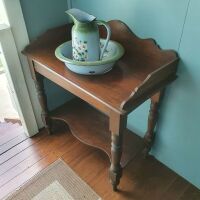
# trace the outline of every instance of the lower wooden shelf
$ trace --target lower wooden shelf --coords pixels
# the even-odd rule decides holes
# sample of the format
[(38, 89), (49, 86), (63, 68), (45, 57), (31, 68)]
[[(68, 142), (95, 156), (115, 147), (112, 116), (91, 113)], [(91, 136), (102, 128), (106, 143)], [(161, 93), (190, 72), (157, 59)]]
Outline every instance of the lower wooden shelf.
[[(51, 118), (54, 119), (61, 120), (67, 123), (73, 135), (82, 142), (93, 147), (103, 150), (111, 159), (111, 134), (109, 130), (109, 119), (108, 117), (89, 105), (85, 102), (77, 98), (72, 100), (50, 113)], [(125, 129), (123, 137), (123, 151), (121, 161), (121, 166), (124, 167), (133, 159), (138, 152), (143, 150), (144, 146), (143, 139), (138, 136), (129, 130)]]

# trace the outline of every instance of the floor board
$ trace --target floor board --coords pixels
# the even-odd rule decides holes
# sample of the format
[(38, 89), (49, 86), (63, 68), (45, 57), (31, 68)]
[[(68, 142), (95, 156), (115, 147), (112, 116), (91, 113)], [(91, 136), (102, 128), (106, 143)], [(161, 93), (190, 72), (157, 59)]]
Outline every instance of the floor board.
[[(40, 151), (43, 151), (43, 149), (46, 149), (46, 144), (51, 145), (51, 137), (44, 137), (46, 133), (47, 136), (47, 133), (45, 132), (40, 132), (41, 136), (44, 136), (37, 142), (37, 145), (32, 145), (28, 147), (14, 156), (9, 159), (5, 162), (0, 165), (0, 175), (1, 175), (18, 164), (34, 154), (37, 154), (39, 150)], [(0, 158), (1, 160), (1, 156)]]
[(0, 145), (2, 145), (13, 139), (18, 136), (22, 135), (23, 130), (22, 126), (13, 124), (14, 125), (8, 126), (10, 127), (5, 127), (5, 130), (1, 132), (3, 133), (0, 134), (1, 135), (0, 140)]
[(41, 133), (40, 135), (39, 135), (33, 139), (29, 138), (27, 139), (23, 142), (15, 146), (9, 150), (4, 153), (5, 154), (0, 155), (0, 165), (7, 161), (18, 154), (19, 153), (23, 151), (30, 146), (38, 142), (43, 136)]
[[(124, 170), (123, 176), (119, 188), (119, 192), (113, 192), (108, 177), (109, 159), (104, 153), (91, 147), (89, 147), (81, 143), (71, 135), (69, 129), (65, 128), (60, 130), (52, 135), (48, 135), (45, 131), (41, 132), (37, 137), (30, 138), (28, 143), (24, 141), (9, 151), (5, 152), (6, 156), (0, 158), (0, 184), (0, 199), (4, 197), (13, 191), (43, 169), (58, 159), (61, 158), (87, 183), (105, 200), (176, 200), (200, 200), (200, 191), (162, 164), (150, 156), (146, 159), (139, 153), (129, 165)], [(3, 158), (5, 162), (2, 162), (1, 158)]]
[(191, 185), (187, 188), (187, 189), (182, 195), (179, 200), (200, 200), (200, 194), (199, 189), (196, 188)]
[(2, 145), (0, 145), (0, 155), (1, 155), (15, 146), (21, 143), (27, 139), (29, 138), (24, 134), (21, 134), (16, 137), (10, 140)]
[(164, 192), (162, 196), (162, 200), (175, 200), (180, 199), (180, 198), (184, 193), (190, 186), (190, 185), (187, 181), (182, 178), (178, 176), (173, 182), (168, 189)]

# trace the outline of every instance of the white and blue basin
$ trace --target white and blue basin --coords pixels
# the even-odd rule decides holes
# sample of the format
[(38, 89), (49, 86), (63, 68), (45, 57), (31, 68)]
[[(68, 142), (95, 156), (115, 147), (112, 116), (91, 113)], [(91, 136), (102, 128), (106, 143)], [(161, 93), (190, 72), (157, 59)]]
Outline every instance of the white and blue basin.
[[(55, 52), (55, 56), (60, 60), (65, 63), (66, 67), (72, 71), (79, 74), (88, 75), (92, 75), (103, 74), (111, 70), (113, 67), (116, 61), (120, 59), (123, 55), (124, 53), (124, 49), (120, 43), (110, 40), (108, 44), (107, 48), (103, 56), (102, 60), (94, 61), (77, 61), (72, 59), (72, 41), (69, 41), (62, 44), (58, 47), (56, 48)], [(101, 51), (106, 41), (105, 39), (101, 39), (100, 41), (100, 45), (101, 49)]]

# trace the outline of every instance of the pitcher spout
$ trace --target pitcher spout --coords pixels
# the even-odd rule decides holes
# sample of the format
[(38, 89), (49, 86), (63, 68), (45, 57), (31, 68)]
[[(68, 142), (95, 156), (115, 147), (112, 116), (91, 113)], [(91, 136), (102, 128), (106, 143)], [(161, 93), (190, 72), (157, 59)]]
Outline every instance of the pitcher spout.
[(72, 8), (74, 9), (70, 9), (65, 12), (72, 18), (72, 19), (75, 24), (80, 23), (89, 23), (95, 20), (96, 18), (96, 17), (78, 9)]

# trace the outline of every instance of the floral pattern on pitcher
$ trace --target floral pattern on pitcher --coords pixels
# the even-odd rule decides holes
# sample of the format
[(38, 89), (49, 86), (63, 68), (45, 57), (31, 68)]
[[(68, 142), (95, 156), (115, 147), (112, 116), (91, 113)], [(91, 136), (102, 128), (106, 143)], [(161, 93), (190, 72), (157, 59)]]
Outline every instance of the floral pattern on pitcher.
[(72, 45), (73, 49), (73, 60), (80, 61), (86, 61), (88, 58), (88, 52), (87, 45), (87, 41), (84, 41), (78, 40), (76, 37)]

